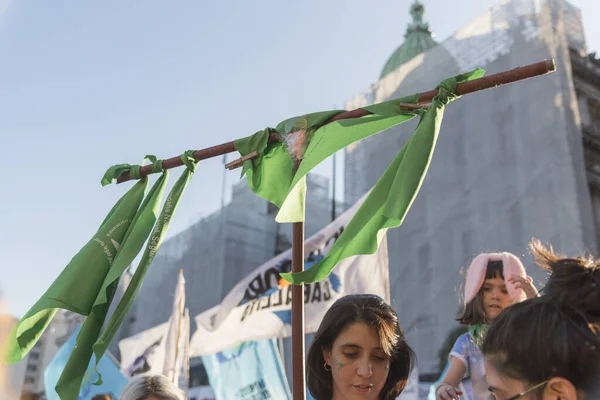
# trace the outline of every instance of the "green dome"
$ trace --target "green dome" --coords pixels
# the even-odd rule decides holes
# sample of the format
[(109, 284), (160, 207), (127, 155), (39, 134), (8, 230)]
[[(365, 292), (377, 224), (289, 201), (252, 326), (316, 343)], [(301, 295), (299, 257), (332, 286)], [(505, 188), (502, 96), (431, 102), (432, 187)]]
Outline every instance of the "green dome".
[(412, 23), (408, 25), (405, 35), (405, 40), (403, 44), (395, 50), (386, 63), (379, 78), (381, 79), (398, 68), (403, 64), (420, 54), (438, 45), (433, 39), (433, 34), (429, 28), (428, 24), (423, 22), (424, 6), (417, 0), (411, 5), (410, 13), (413, 18)]

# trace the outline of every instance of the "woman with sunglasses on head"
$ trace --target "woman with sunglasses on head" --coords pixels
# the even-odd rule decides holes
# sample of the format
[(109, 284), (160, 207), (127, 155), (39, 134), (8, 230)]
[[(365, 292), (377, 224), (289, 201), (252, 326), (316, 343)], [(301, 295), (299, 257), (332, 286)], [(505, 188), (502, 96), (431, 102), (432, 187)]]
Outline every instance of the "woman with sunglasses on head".
[(497, 400), (525, 400), (529, 399), (552, 400), (579, 400), (600, 399), (600, 339), (598, 335), (600, 324), (600, 268), (598, 262), (590, 258), (569, 258), (555, 253), (551, 248), (545, 249), (538, 240), (533, 240), (530, 247), (538, 265), (551, 272), (543, 296), (512, 305), (494, 319), (483, 341), (482, 350), (484, 355), (487, 385)]
[(334, 303), (324, 316), (309, 350), (307, 360), (307, 385), (312, 396), (317, 400), (347, 400), (356, 399), (393, 400), (397, 398), (405, 387), (411, 372), (415, 358), (413, 351), (406, 342), (398, 321), (398, 317), (394, 309), (377, 295), (347, 295)]

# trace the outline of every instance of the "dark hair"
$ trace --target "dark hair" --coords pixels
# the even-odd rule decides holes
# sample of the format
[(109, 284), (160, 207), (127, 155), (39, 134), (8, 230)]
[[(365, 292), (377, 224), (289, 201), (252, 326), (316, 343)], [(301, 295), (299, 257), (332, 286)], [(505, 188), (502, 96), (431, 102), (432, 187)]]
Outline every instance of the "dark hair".
[(93, 397), (92, 400), (112, 400), (112, 396), (108, 394), (98, 394)]
[(25, 392), (21, 394), (20, 400), (39, 400), (43, 397), (41, 395), (36, 393), (30, 392)]
[(581, 310), (592, 324), (600, 324), (600, 264), (590, 256), (571, 258), (555, 252), (550, 244), (547, 250), (538, 239), (530, 242), (530, 249), (535, 258), (536, 264), (551, 273), (543, 293), (553, 298), (558, 302)]
[[(473, 325), (481, 323), (489, 323), (483, 303), (483, 291), (479, 290), (475, 298), (465, 305), (462, 315), (456, 319), (460, 324), (467, 325)], [(501, 278), (504, 279), (503, 272), (503, 265), (502, 261), (491, 261), (487, 263), (485, 279)]]
[[(538, 384), (555, 377), (567, 379), (577, 388), (591, 395), (593, 391), (600, 390), (600, 340), (597, 335), (600, 319), (598, 314), (600, 295), (599, 268), (591, 258), (568, 258), (557, 255), (551, 248), (545, 249), (539, 241), (535, 240), (530, 243), (531, 250), (536, 259), (536, 263), (551, 273), (543, 296), (516, 304), (502, 311), (493, 321), (484, 339), (482, 351), (486, 358), (502, 374), (511, 378), (522, 380), (532, 385)], [(598, 391), (593, 398), (598, 398)]]
[(324, 369), (325, 362), (322, 351), (331, 349), (334, 341), (341, 332), (354, 322), (361, 321), (375, 328), (380, 339), (383, 351), (390, 357), (389, 374), (380, 395), (381, 400), (392, 400), (397, 398), (405, 387), (415, 362), (415, 354), (406, 342), (404, 334), (400, 327), (397, 314), (391, 306), (377, 295), (348, 295), (337, 300), (326, 313), (318, 329), (308, 352), (307, 361), (307, 386), (312, 396), (317, 400), (330, 400), (333, 395), (333, 379), (331, 373)]

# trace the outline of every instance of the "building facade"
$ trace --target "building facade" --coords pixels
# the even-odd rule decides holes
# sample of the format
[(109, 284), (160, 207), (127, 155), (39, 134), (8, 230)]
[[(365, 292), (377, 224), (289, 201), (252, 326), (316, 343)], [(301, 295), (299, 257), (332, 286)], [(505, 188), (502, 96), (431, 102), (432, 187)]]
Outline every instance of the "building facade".
[[(571, 64), (574, 86), (577, 98), (581, 121), (581, 130), (583, 138), (585, 167), (592, 203), (594, 219), (597, 235), (597, 240), (600, 240), (600, 203), (600, 60), (595, 53), (589, 54), (571, 49)], [(596, 248), (600, 249), (599, 241)]]
[[(465, 268), (476, 254), (486, 251), (509, 251), (521, 256), (539, 288), (545, 276), (532, 262), (526, 246), (532, 237), (552, 242), (555, 247), (569, 253), (589, 251), (595, 254), (598, 247), (598, 181), (593, 181), (600, 172), (600, 152), (591, 143), (598, 144), (598, 61), (587, 56), (580, 11), (563, 0), (512, 0), (500, 4), (458, 31), (448, 39), (420, 53), (411, 46), (413, 53), (396, 59), (409, 59), (387, 73), (367, 91), (351, 98), (345, 108), (351, 109), (434, 88), (442, 79), (481, 67), (490, 74), (553, 58), (558, 68), (553, 74), (466, 96), (448, 105), (431, 165), (420, 192), (401, 228), (388, 231), (392, 304), (397, 310), (410, 343), (417, 351), (421, 379), (431, 381), (441, 372), (438, 352), (448, 334), (457, 327), (455, 319), (461, 306)], [(345, 200), (351, 204), (373, 186), (414, 130), (417, 121), (410, 121), (347, 147), (345, 155)], [(412, 9), (414, 20), (406, 34), (409, 41), (412, 26), (422, 24), (422, 6), (417, 1)]]

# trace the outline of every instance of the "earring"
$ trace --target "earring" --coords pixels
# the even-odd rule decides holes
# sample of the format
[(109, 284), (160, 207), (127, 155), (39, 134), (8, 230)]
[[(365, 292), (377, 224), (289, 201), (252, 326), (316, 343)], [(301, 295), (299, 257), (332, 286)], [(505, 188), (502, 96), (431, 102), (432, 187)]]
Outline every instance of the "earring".
[(327, 372), (331, 371), (331, 368), (325, 361), (324, 366), (325, 371), (329, 371)]

